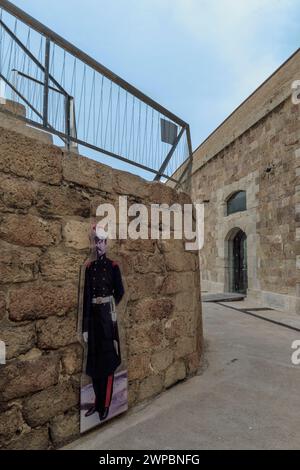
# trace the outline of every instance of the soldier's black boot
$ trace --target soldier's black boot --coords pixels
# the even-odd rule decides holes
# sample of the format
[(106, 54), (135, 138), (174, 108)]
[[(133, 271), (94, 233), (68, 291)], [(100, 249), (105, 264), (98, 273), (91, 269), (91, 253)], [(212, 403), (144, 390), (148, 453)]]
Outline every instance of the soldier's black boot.
[(106, 419), (109, 413), (109, 408), (107, 407), (103, 409), (104, 410), (99, 411), (99, 415), (100, 421), (102, 421)]
[(85, 417), (89, 417), (90, 416), (96, 412), (96, 410), (95, 406), (92, 406), (92, 408), (91, 406), (85, 414)]

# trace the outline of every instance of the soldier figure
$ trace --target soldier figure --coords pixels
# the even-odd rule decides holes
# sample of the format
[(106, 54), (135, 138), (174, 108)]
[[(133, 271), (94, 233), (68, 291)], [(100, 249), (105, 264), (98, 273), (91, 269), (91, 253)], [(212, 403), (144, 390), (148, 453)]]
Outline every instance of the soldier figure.
[(114, 377), (114, 373), (121, 363), (120, 345), (115, 307), (121, 300), (124, 294), (124, 289), (120, 270), (117, 264), (106, 257), (107, 235), (103, 228), (94, 232), (94, 238), (97, 256), (96, 260), (91, 262), (86, 265), (83, 304), (83, 322), (82, 329), (84, 341), (88, 344), (86, 374), (92, 378), (93, 387), (95, 395), (95, 404), (86, 412), (85, 416), (89, 416), (98, 411), (101, 421), (107, 418), (112, 397)]

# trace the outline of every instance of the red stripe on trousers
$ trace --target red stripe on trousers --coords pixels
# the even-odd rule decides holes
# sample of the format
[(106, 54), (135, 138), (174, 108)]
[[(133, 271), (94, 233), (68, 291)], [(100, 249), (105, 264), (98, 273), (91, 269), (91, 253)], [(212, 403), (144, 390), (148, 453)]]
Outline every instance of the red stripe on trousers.
[(110, 375), (108, 378), (106, 393), (105, 407), (109, 407), (110, 406), (111, 396), (113, 380), (113, 375)]

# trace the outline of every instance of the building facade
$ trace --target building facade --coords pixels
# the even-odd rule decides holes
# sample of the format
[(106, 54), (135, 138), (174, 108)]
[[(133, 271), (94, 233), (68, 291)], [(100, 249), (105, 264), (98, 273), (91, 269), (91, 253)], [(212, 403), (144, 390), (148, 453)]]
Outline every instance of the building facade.
[(192, 201), (205, 204), (205, 236), (204, 246), (200, 253), (202, 292), (242, 292), (266, 306), (300, 314), (300, 105), (292, 101), (292, 83), (300, 79), (300, 49), (289, 59), (222, 123), (195, 151), (191, 183)]

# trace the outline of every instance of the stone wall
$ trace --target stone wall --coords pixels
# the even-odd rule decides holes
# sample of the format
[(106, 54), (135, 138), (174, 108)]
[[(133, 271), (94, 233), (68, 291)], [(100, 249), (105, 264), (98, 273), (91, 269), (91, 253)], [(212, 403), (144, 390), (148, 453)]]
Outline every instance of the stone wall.
[[(226, 276), (228, 265), (227, 242), (231, 229), (240, 228), (247, 234), (248, 254), (248, 272), (249, 284), (248, 295), (262, 301), (264, 305), (299, 313), (300, 309), (299, 299), (299, 272), (296, 268), (296, 227), (295, 208), (296, 186), (296, 168), (295, 151), (299, 147), (300, 135), (300, 115), (299, 106), (293, 105), (290, 96), (211, 158), (206, 160), (193, 176), (192, 200), (197, 201), (207, 201), (205, 205), (205, 245), (200, 254), (203, 288), (210, 291), (225, 291), (228, 287)], [(247, 211), (226, 216), (226, 200), (234, 191), (245, 190), (247, 197)], [(258, 115), (262, 111), (258, 108)]]
[[(0, 447), (8, 449), (44, 449), (58, 447), (79, 436), (79, 384), (82, 367), (82, 346), (77, 335), (79, 270), (89, 254), (88, 235), (91, 217), (95, 215), (95, 208), (102, 202), (116, 202), (119, 195), (127, 195), (129, 202), (157, 203), (190, 202), (189, 196), (157, 183), (149, 183), (131, 174), (115, 170), (75, 154), (66, 154), (59, 148), (12, 131), (8, 126), (0, 128), (0, 337), (7, 345), (7, 365), (0, 365)], [(198, 255), (184, 250), (184, 241), (123, 240), (111, 244), (108, 256), (119, 261), (125, 279), (126, 295), (120, 306), (120, 325), (123, 335), (128, 367), (130, 407), (154, 396), (181, 380), (197, 372), (201, 354), (202, 334)]]

